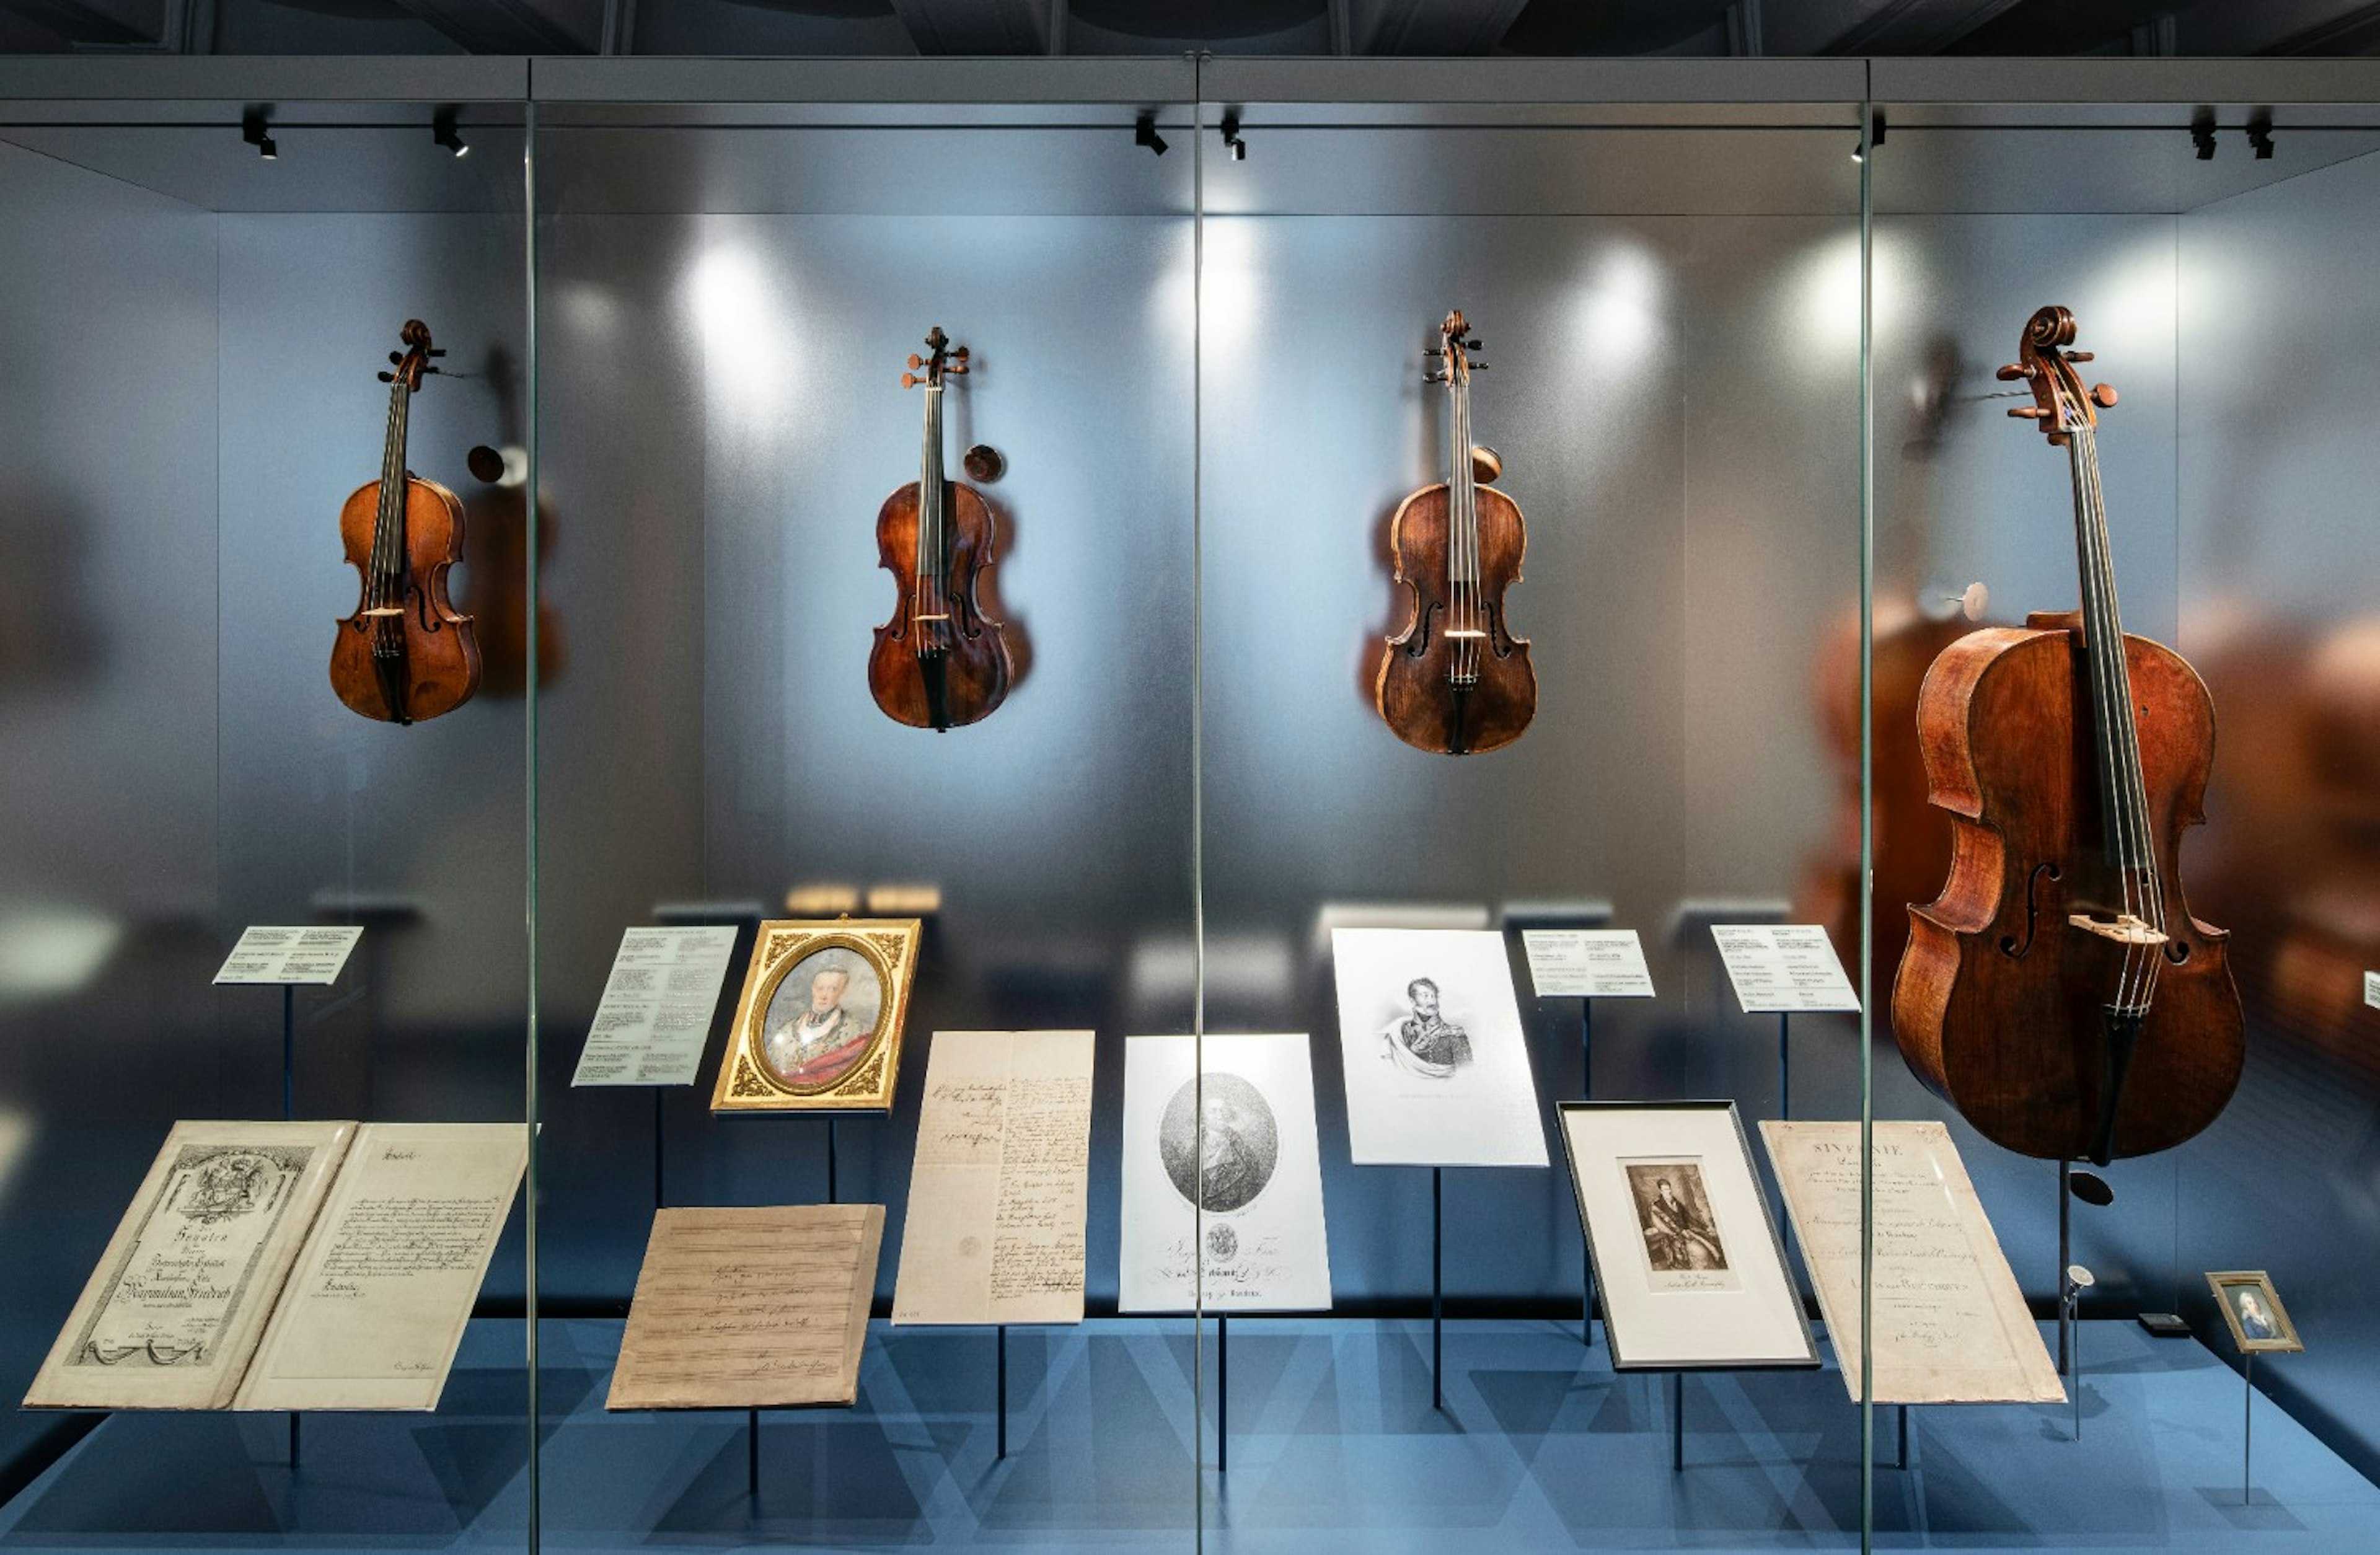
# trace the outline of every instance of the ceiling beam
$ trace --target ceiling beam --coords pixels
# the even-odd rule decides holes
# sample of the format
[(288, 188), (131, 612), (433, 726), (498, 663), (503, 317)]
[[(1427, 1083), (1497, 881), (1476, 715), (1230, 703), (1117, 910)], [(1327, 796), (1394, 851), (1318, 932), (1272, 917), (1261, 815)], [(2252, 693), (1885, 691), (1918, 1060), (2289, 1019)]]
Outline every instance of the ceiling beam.
[(1356, 55), (1468, 56), (1492, 54), (1529, 0), (1345, 0), (1348, 51)]
[(892, 7), (922, 55), (1002, 55), (1047, 54), (1051, 49), (1050, 0), (892, 0)]
[(394, 0), (397, 8), (423, 22), (468, 53), (491, 55), (583, 54), (594, 51), (601, 40), (581, 40), (523, 0)]

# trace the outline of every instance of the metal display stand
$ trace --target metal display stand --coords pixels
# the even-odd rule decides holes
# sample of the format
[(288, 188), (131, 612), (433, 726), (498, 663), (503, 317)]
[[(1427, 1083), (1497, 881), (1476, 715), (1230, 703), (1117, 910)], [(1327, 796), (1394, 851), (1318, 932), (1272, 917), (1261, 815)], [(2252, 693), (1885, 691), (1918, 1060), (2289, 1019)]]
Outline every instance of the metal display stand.
[[(747, 1496), (756, 1501), (759, 1491), (759, 1436), (761, 1409), (751, 1405), (747, 1410)], [(830, 1112), (826, 1119), (827, 1127), (826, 1202), (831, 1205), (838, 1202), (836, 1116)], [(1002, 1384), (1004, 1399), (1004, 1346), (1003, 1342), (1002, 1369)], [(1002, 1430), (1004, 1442), (1004, 1412), (1003, 1408)]]

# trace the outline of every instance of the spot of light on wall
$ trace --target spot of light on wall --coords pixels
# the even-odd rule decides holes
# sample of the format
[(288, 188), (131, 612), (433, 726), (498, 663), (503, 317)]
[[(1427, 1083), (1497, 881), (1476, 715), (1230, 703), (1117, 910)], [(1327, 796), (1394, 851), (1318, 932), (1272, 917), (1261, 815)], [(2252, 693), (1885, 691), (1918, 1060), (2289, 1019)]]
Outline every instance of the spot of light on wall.
[(1647, 251), (1632, 246), (1613, 249), (1599, 258), (1585, 289), (1581, 320), (1584, 334), (1576, 346), (1607, 366), (1625, 368), (1642, 359), (1660, 343), (1665, 290), (1663, 273), (1658, 261)]
[(727, 396), (723, 403), (755, 415), (775, 416), (786, 402), (789, 365), (797, 358), (782, 325), (790, 311), (782, 295), (783, 284), (772, 279), (754, 253), (738, 246), (723, 245), (708, 249), (689, 270), (685, 295), (703, 345), (705, 371), (714, 389)]
[(1257, 223), (1241, 218), (1208, 218), (1204, 239), (1200, 291), (1203, 298), (1202, 334), (1208, 348), (1244, 343), (1253, 338), (1259, 317), (1260, 280)]
[(67, 909), (30, 908), (0, 913), (0, 1004), (23, 1003), (67, 996), (83, 990), (103, 966), (124, 935), (122, 924), (102, 915)]
[[(1856, 230), (1832, 234), (1808, 249), (1800, 261), (1787, 270), (1788, 306), (1828, 372), (1854, 371), (1861, 334), (1863, 255)], [(1873, 245), (1873, 301), (1876, 334), (1880, 338), (1897, 323), (1903, 289), (1899, 279), (1902, 267), (1898, 249), (1888, 234), (1878, 232)], [(1847, 370), (1842, 358), (1851, 358), (1852, 366)]]

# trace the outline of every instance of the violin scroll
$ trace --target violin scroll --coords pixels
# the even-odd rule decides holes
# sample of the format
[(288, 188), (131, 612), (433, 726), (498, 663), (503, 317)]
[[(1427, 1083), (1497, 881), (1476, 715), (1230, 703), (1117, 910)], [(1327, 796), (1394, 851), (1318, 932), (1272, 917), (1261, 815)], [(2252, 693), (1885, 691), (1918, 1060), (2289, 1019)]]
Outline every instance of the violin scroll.
[(953, 347), (941, 328), (938, 325), (930, 328), (924, 341), (930, 354), (927, 356), (912, 353), (906, 359), (907, 371), (902, 375), (901, 383), (905, 389), (923, 384), (934, 388), (942, 387), (944, 377), (965, 375), (968, 371), (970, 352), (965, 346)]
[(2119, 398), (2115, 389), (2103, 382), (2085, 390), (2072, 364), (2091, 362), (2094, 353), (2069, 350), (2078, 333), (2071, 310), (2054, 305), (2037, 310), (2024, 328), (2018, 364), (2000, 368), (1995, 375), (2002, 382), (2026, 382), (2033, 391), (2036, 405), (2010, 409), (2010, 418), (2036, 420), (2052, 444), (2063, 446), (2075, 428), (2096, 427), (2096, 410), (2112, 407)]
[(445, 350), (432, 348), (431, 332), (422, 320), (407, 320), (400, 332), (400, 341), (407, 348), (402, 352), (391, 352), (389, 356), (393, 370), (378, 372), (379, 382), (392, 383), (404, 379), (408, 392), (419, 392), (423, 376), (442, 372), (441, 369), (431, 364), (431, 359), (446, 355)]

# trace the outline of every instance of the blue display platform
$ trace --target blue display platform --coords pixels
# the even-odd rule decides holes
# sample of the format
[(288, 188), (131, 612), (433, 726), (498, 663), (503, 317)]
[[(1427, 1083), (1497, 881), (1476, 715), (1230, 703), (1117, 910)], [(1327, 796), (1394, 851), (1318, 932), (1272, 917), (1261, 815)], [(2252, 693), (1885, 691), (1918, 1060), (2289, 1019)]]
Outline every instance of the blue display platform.
[[(1204, 1473), (1206, 1549), (1239, 1552), (1852, 1549), (1859, 1542), (1858, 1419), (1836, 1372), (1689, 1375), (1684, 1383), (1686, 1470), (1673, 1474), (1668, 1376), (1613, 1376), (1602, 1348), (1582, 1351), (1574, 1323), (1465, 1320), (1447, 1328), (1447, 1412), (1431, 1410), (1427, 1323), (1242, 1318), (1231, 1325), (1231, 1469)], [(989, 1330), (872, 1330), (856, 1409), (763, 1414), (759, 1498), (747, 1495), (747, 1442), (742, 1413), (606, 1415), (601, 1406), (620, 1323), (552, 1320), (544, 1325), (543, 1536), (548, 1548), (617, 1551), (776, 1545), (812, 1549), (1188, 1550), (1194, 1545), (1191, 1337), (1187, 1321), (1133, 1320), (1011, 1332), (1011, 1458), (995, 1461), (993, 1338)], [(2240, 1378), (2194, 1341), (2154, 1341), (2131, 1322), (2085, 1324), (2082, 1442), (2070, 1407), (1970, 1406), (1912, 1411), (1910, 1468), (1893, 1469), (1894, 1412), (1877, 1410), (1879, 1549), (2380, 1552), (2380, 1492), (2259, 1395), (2253, 1503), (2240, 1500)], [(288, 1469), (281, 1415), (167, 1415), (111, 1417), (0, 1512), (0, 1545), (12, 1549), (418, 1549), (518, 1547), (528, 1515), (519, 1324), (479, 1321), (438, 1415), (309, 1415), (300, 1469)]]

